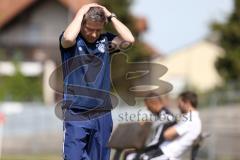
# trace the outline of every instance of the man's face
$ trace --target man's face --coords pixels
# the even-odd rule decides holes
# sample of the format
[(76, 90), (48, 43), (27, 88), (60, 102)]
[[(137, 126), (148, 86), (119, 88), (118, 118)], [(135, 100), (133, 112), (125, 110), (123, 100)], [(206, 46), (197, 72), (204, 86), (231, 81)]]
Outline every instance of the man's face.
[(188, 109), (188, 106), (186, 102), (184, 102), (180, 97), (178, 100), (178, 107), (181, 112), (182, 113), (186, 113)]
[(163, 105), (161, 101), (157, 98), (150, 98), (146, 100), (145, 101), (145, 105), (147, 106), (148, 110), (149, 110), (153, 113), (158, 113), (162, 107)]
[(83, 24), (81, 29), (81, 33), (85, 40), (89, 43), (94, 43), (99, 37), (104, 27), (104, 22), (95, 22), (90, 20), (86, 20), (84, 24)]

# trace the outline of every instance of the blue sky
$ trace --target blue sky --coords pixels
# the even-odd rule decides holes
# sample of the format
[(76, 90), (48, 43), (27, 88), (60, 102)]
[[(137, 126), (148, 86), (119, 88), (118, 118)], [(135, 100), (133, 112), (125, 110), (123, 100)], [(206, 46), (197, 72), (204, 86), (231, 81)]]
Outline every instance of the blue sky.
[(144, 34), (142, 38), (149, 43), (160, 52), (164, 54), (169, 54), (174, 51), (181, 48), (205, 38), (210, 32), (209, 25), (212, 21), (219, 21), (223, 22), (232, 10), (233, 8), (233, 0), (135, 0), (133, 5), (131, 9), (134, 14), (139, 16), (143, 16), (147, 18), (149, 30)]

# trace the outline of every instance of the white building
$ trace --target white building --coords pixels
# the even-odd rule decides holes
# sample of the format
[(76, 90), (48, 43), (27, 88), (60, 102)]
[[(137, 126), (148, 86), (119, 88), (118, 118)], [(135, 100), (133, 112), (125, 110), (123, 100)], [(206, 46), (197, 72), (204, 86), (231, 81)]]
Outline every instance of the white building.
[(221, 56), (224, 52), (222, 48), (213, 43), (206, 40), (203, 40), (192, 45), (178, 50), (172, 53), (166, 57), (161, 57), (153, 60), (153, 62), (158, 63), (165, 65), (168, 69), (168, 71), (161, 79), (165, 80), (173, 84), (173, 89), (172, 93), (178, 93), (182, 91), (186, 87), (190, 87), (196, 89), (201, 92), (203, 92), (213, 88), (221, 83), (222, 81), (220, 77), (215, 68), (215, 62), (219, 56)]

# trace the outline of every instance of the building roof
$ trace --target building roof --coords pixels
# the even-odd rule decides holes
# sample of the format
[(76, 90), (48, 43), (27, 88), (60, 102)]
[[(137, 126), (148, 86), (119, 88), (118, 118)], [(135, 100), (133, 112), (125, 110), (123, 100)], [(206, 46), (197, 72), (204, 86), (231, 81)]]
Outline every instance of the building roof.
[(135, 22), (135, 26), (136, 30), (140, 33), (144, 32), (148, 29), (147, 20), (145, 17), (134, 17)]
[[(20, 13), (38, 1), (36, 0), (2, 0), (0, 4), (0, 28), (1, 28), (9, 22)], [(68, 8), (69, 8), (70, 11), (75, 12), (84, 4), (89, 3), (96, 1), (97, 0), (57, 0), (61, 3)]]
[[(15, 18), (18, 15), (22, 12), (30, 7), (40, 0), (2, 0), (0, 4), (0, 29), (2, 28)], [(58, 1), (72, 12), (74, 13), (83, 5), (88, 3), (92, 3), (98, 1), (96, 0), (55, 0)], [(147, 30), (147, 22), (146, 18), (142, 17), (135, 17), (135, 21), (136, 25), (135, 26), (139, 33), (144, 32)], [(146, 43), (143, 43), (145, 49), (151, 52), (151, 57), (154, 58), (161, 56), (160, 52), (154, 49), (153, 47)]]

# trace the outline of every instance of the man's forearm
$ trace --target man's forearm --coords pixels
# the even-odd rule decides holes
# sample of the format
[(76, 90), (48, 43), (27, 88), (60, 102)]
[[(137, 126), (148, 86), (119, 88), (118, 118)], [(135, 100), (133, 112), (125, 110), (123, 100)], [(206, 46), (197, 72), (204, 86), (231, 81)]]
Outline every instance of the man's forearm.
[(70, 45), (74, 44), (79, 33), (81, 29), (81, 25), (83, 17), (83, 14), (80, 12), (78, 12), (73, 20), (68, 26), (65, 31), (63, 35), (63, 40), (66, 45)]
[(115, 28), (119, 35), (122, 39), (131, 43), (133, 43), (135, 40), (130, 30), (120, 21), (115, 17), (111, 17), (113, 18), (111, 20), (114, 27)]

